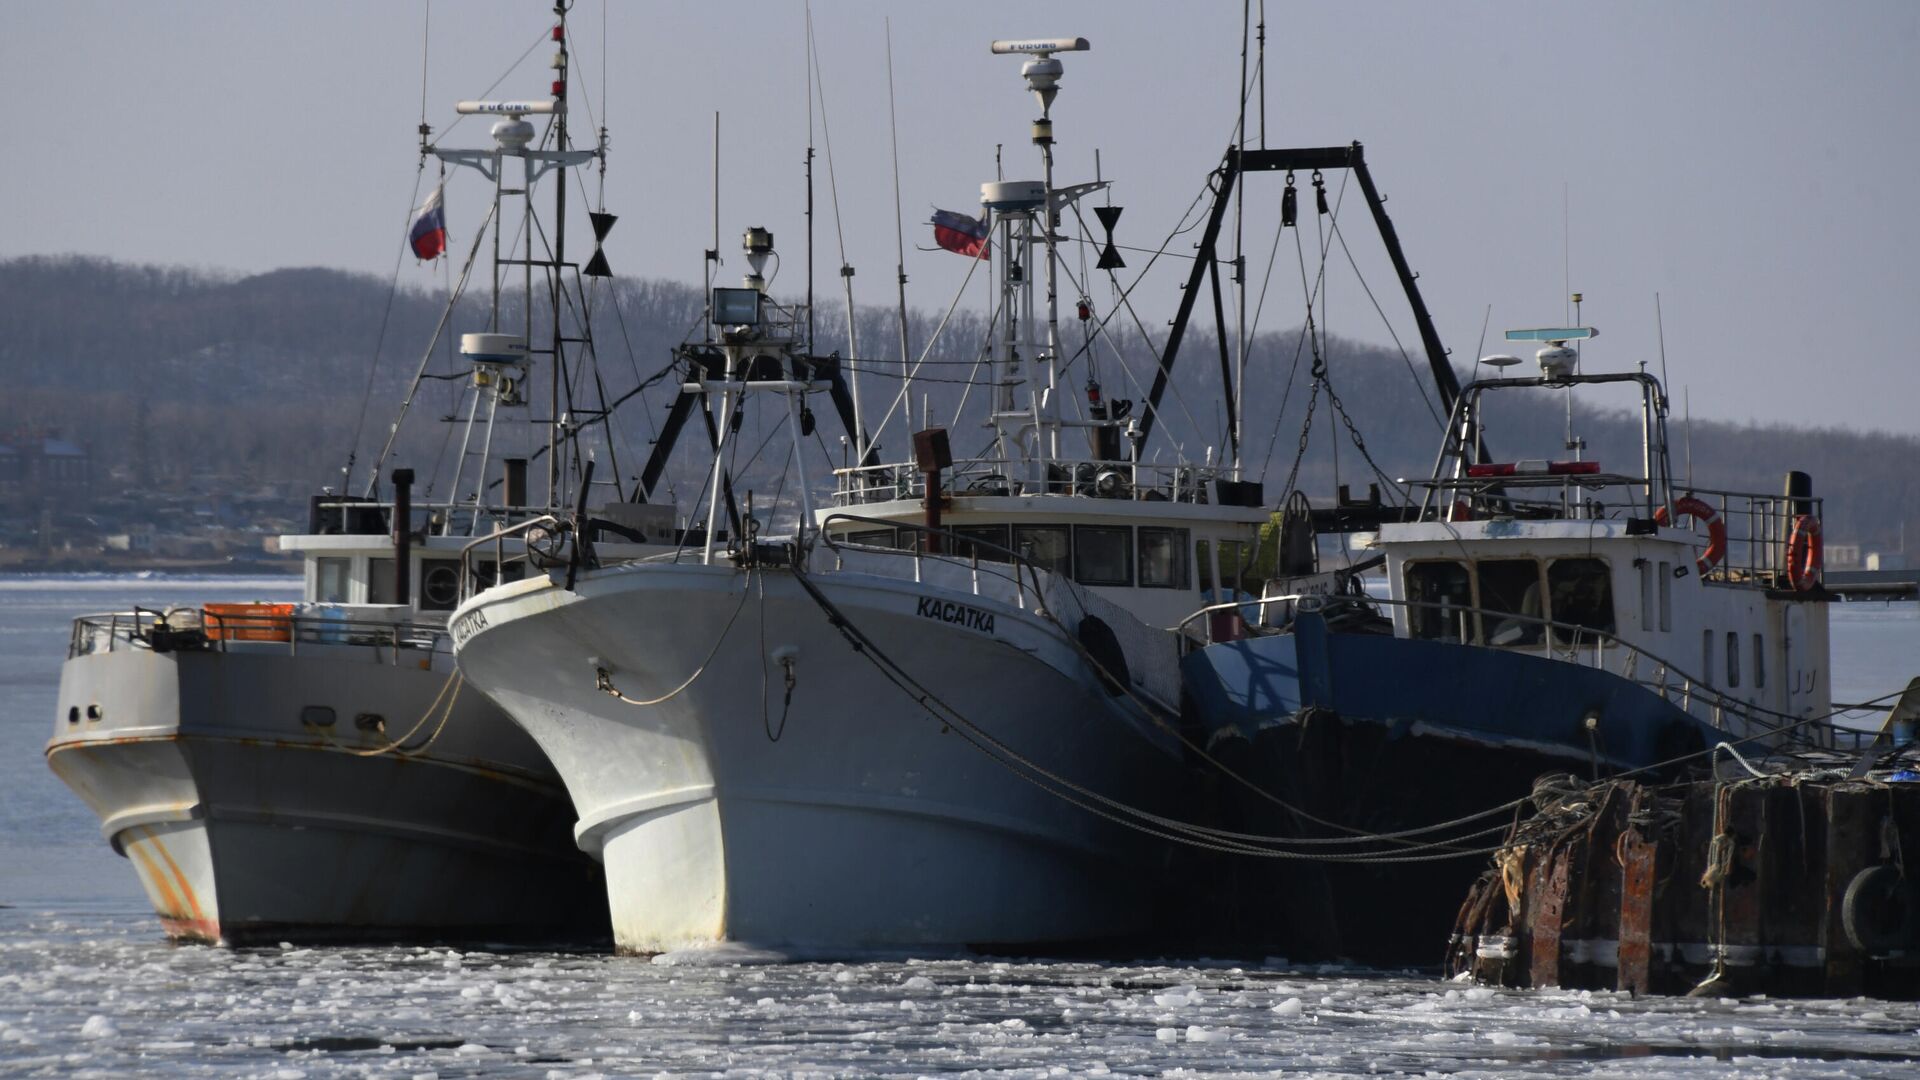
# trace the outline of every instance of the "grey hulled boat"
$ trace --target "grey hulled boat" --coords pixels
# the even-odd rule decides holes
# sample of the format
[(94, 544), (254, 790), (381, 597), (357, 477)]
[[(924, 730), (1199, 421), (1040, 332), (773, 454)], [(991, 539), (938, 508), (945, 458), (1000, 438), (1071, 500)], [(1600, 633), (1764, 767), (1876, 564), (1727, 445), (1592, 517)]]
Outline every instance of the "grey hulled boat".
[[(300, 603), (216, 605), (83, 616), (75, 621), (47, 755), (50, 766), (99, 816), (104, 837), (131, 861), (169, 936), (230, 944), (278, 940), (605, 936), (607, 916), (598, 867), (572, 843), (573, 804), (538, 745), (455, 671), (445, 621), (462, 593), (461, 573), (507, 581), (541, 562), (542, 534), (528, 533), (462, 564), (461, 548), (497, 527), (542, 517), (591, 489), (590, 434), (606, 432), (606, 405), (584, 423), (559, 391), (561, 367), (592, 362), (591, 305), (607, 266), (598, 253), (583, 271), (565, 259), (567, 171), (603, 159), (605, 144), (576, 149), (567, 142), (565, 8), (558, 9), (556, 75), (550, 100), (461, 103), (460, 113), (496, 116), (489, 148), (459, 151), (428, 144), (424, 124), (421, 152), (486, 175), (492, 200), (434, 339), (462, 312), (461, 294), (492, 225), (491, 307), (485, 331), (462, 334), (461, 448), (441, 502), (413, 504), (410, 470), (395, 470), (390, 500), (374, 490), (395, 441), (390, 436), (363, 494), (316, 496), (306, 532), (279, 541), (305, 559)], [(670, 508), (623, 504), (609, 511), (608, 553), (642, 554), (674, 527)], [(543, 359), (557, 390), (548, 416), (527, 418), (529, 378)], [(527, 303), (502, 325), (502, 280), (523, 282)], [(546, 499), (528, 498), (528, 459), (545, 454)], [(526, 258), (501, 257), (502, 226), (528, 236)], [(555, 198), (551, 222), (535, 218), (535, 195)], [(417, 392), (436, 346), (429, 344), (413, 384)], [(543, 325), (534, 318), (541, 299), (552, 301)], [(533, 235), (553, 247), (535, 259)], [(530, 348), (537, 335), (550, 335), (550, 348)], [(524, 117), (546, 118), (542, 134)]]

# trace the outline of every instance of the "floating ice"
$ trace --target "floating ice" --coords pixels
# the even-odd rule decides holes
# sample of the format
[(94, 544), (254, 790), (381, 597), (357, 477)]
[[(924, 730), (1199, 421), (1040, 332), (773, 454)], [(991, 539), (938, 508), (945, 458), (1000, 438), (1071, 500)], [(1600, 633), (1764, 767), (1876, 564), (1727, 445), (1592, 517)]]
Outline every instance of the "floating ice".
[(1177, 1008), (1201, 1004), (1206, 1000), (1191, 983), (1172, 987), (1153, 996), (1153, 1003), (1166, 1008)]
[[(1282, 977), (1248, 964), (1106, 963), (929, 958), (741, 965), (742, 949), (696, 950), (657, 964), (606, 955), (359, 948), (235, 951), (168, 947), (153, 928), (150, 912), (66, 913), (67, 931), (18, 909), (0, 911), (0, 1074), (273, 1076), (288, 1068), (314, 1077), (441, 1075), (654, 1075), (819, 1076), (966, 1072), (1023, 1076), (1128, 1074), (1445, 1075), (1615, 1076), (1630, 1080), (1728, 1070), (1743, 1076), (1848, 1077), (1914, 1072), (1920, 1065), (1920, 1004), (1877, 1001), (1733, 1002), (1482, 988), (1412, 976), (1291, 968)], [(119, 1038), (82, 1031), (96, 1014)]]
[(119, 1033), (118, 1029), (113, 1020), (106, 1016), (97, 1013), (88, 1017), (81, 1026), (80, 1033), (83, 1037), (100, 1039), (116, 1037)]

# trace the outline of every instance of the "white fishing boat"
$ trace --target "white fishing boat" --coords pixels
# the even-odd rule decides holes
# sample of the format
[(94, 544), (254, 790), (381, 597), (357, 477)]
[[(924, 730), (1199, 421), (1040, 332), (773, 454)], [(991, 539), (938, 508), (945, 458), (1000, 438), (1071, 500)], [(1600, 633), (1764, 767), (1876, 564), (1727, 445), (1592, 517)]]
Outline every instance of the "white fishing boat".
[(463, 603), (451, 623), (462, 673), (516, 718), (555, 763), (579, 812), (578, 843), (605, 866), (617, 946), (642, 953), (724, 942), (799, 948), (1022, 946), (1111, 938), (1144, 930), (1169, 851), (1147, 815), (1176, 808), (1188, 776), (1171, 718), (1179, 705), (1176, 638), (1161, 628), (1198, 606), (1215, 557), (1237, 559), (1268, 515), (1228, 462), (1142, 462), (1138, 422), (1090, 386), (1086, 409), (1065, 403), (1054, 215), (1103, 184), (1055, 185), (1050, 112), (1062, 66), (1056, 54), (1088, 48), (1072, 38), (996, 43), (995, 51), (1028, 56), (1023, 73), (1043, 108), (1032, 137), (1042, 156), (1043, 179), (983, 184), (999, 286), (983, 449), (957, 458), (944, 428), (919, 431), (913, 460), (882, 462), (844, 393), (837, 361), (811, 355), (806, 309), (769, 296), (760, 270), (773, 252), (765, 230), (748, 230), (746, 282), (714, 292), (711, 341), (681, 349), (687, 397), (719, 419), (719, 431), (748, 399), (781, 408), (796, 445), (810, 433), (809, 394), (832, 391), (853, 442), (854, 462), (839, 470), (831, 505), (815, 507), (804, 469), (788, 483), (795, 531), (775, 541), (729, 525), (727, 445), (716, 455), (708, 488), (706, 542), (674, 557), (618, 563), (603, 556), (571, 582), (552, 572), (483, 590)]
[[(289, 939), (604, 938), (606, 921), (600, 870), (571, 843), (572, 804), (540, 748), (483, 695), (461, 685), (445, 624), (462, 591), (461, 573), (508, 581), (562, 541), (556, 534), (523, 534), (506, 546), (512, 557), (460, 559), (472, 537), (586, 502), (592, 468), (578, 465), (595, 422), (566, 424), (558, 402), (544, 425), (526, 422), (528, 379), (541, 353), (550, 372), (591, 357), (590, 299), (564, 250), (565, 170), (602, 159), (604, 147), (572, 148), (565, 129), (567, 38), (561, 9), (551, 100), (461, 103), (461, 114), (497, 115), (491, 147), (463, 151), (428, 145), (422, 124), (422, 153), (483, 172), (492, 183), (492, 309), (487, 329), (460, 336), (464, 368), (446, 376), (463, 380), (460, 452), (441, 501), (412, 501), (412, 470), (394, 470), (390, 500), (375, 490), (394, 438), (373, 465), (365, 494), (315, 496), (306, 533), (279, 538), (305, 561), (300, 603), (205, 605), (82, 616), (75, 621), (47, 757), (50, 767), (99, 815), (103, 836), (131, 862), (168, 935), (233, 944)], [(671, 549), (672, 509), (616, 500), (595, 524), (610, 555)], [(557, 203), (543, 259), (532, 250), (536, 181), (550, 173)], [(500, 255), (502, 218), (516, 207), (528, 242), (523, 260)], [(528, 290), (519, 328), (502, 326), (501, 284), (516, 277)], [(545, 453), (548, 494), (538, 502), (527, 492), (529, 458)], [(553, 298), (548, 326), (535, 324), (533, 296)], [(488, 228), (482, 223), (460, 278), (464, 287)], [(461, 300), (455, 288), (434, 338), (439, 342)], [(436, 344), (429, 343), (413, 385), (417, 393)], [(518, 445), (529, 431), (546, 443), (530, 454)], [(551, 335), (549, 349), (529, 348), (539, 330)], [(551, 118), (538, 139), (528, 115)], [(606, 267), (597, 249), (588, 277)]]

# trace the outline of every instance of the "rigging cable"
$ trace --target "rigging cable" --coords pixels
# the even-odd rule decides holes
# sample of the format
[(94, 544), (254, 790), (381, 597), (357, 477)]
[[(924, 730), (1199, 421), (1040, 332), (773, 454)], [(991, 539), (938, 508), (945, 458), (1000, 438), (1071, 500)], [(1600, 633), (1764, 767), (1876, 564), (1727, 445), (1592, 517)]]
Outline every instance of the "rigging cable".
[(431, 361), (433, 353), (464, 291), (480, 248), (485, 238), (488, 225), (494, 219), (494, 207), (490, 206), (475, 234), (474, 240), (456, 286), (449, 297), (433, 336), (424, 352), (409, 389), (392, 424), (386, 441), (372, 465), (372, 475), (368, 491), (370, 496), (378, 480), (379, 471), (393, 447), (423, 379), (426, 367)]
[(850, 377), (849, 393), (853, 401), (856, 458), (864, 462), (868, 447), (877, 440), (877, 431), (871, 439), (864, 432), (859, 382), (862, 366), (858, 358), (856, 316), (851, 285), (854, 269), (847, 261), (843, 223), (837, 195), (837, 178), (824, 90), (824, 81), (820, 71), (809, 5), (807, 12), (807, 46), (813, 92), (818, 102), (829, 176), (829, 187), (846, 305), (847, 367)]
[[(405, 237), (416, 206), (425, 165), (424, 143), (429, 130), (426, 122), (429, 63), (431, 0), (426, 0), (423, 26), (421, 80), (421, 105), (418, 129), (423, 145), (401, 230), (402, 240), (397, 251), (374, 349), (369, 361), (367, 379), (342, 475), (341, 489), (344, 494), (352, 490), (352, 477), (378, 371), (385, 339), (398, 289), (398, 280), (409, 245)], [(378, 483), (379, 463), (375, 463), (368, 493), (372, 494)], [(444, 183), (444, 163), (441, 164), (441, 176)]]

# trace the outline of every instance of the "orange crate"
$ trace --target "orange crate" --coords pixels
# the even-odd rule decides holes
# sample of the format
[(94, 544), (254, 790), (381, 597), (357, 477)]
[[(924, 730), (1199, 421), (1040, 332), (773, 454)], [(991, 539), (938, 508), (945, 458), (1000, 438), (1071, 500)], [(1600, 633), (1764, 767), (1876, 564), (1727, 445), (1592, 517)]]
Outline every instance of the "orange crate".
[(294, 605), (290, 603), (208, 603), (203, 606), (205, 634), (211, 640), (252, 641), (291, 641)]

